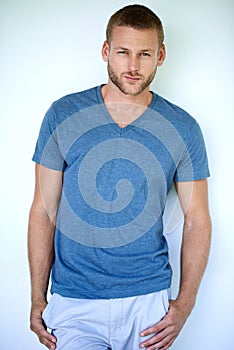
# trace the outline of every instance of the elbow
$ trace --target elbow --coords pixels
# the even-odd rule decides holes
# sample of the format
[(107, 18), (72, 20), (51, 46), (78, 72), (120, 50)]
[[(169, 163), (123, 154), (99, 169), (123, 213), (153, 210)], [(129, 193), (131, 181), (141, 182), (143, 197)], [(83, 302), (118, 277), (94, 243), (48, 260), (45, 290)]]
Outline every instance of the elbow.
[(184, 226), (184, 231), (192, 233), (197, 232), (201, 233), (203, 237), (206, 236), (208, 240), (211, 240), (212, 232), (212, 222), (209, 214), (205, 215), (199, 216), (191, 216), (186, 217), (185, 215)]
[(51, 207), (46, 206), (41, 202), (33, 202), (29, 214), (29, 222), (40, 221), (46, 222), (52, 224), (54, 227), (55, 225), (57, 214), (57, 206), (49, 206)]

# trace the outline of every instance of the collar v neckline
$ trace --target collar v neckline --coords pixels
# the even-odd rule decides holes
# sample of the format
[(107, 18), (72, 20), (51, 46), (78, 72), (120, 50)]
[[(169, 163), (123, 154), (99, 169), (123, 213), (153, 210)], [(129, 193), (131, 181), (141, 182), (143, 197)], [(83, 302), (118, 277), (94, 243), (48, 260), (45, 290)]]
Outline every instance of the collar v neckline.
[(103, 85), (99, 85), (101, 86), (98, 86), (96, 91), (97, 93), (97, 97), (98, 101), (101, 106), (103, 112), (105, 116), (105, 117), (115, 130), (122, 135), (122, 134), (126, 132), (134, 126), (145, 116), (148, 109), (150, 108), (150, 109), (155, 105), (156, 99), (156, 95), (155, 93), (151, 91), (152, 95), (152, 97), (151, 101), (149, 105), (142, 114), (141, 114), (135, 119), (131, 122), (126, 125), (127, 126), (121, 127), (118, 124), (112, 117), (105, 105), (101, 91), (101, 89)]

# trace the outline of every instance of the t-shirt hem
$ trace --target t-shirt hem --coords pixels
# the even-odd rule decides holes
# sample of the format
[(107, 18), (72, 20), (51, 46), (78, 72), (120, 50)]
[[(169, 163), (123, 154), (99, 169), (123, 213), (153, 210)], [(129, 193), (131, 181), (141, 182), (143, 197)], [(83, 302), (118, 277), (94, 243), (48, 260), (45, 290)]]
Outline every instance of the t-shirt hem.
[(103, 290), (105, 291), (91, 292), (89, 293), (85, 292), (81, 292), (77, 290), (65, 288), (61, 288), (58, 286), (52, 286), (51, 290), (51, 294), (55, 293), (61, 295), (62, 297), (82, 299), (112, 299), (132, 297), (142, 295), (148, 294), (161, 291), (167, 289), (171, 287), (171, 281), (167, 281), (164, 283), (159, 285), (161, 286), (152, 286), (131, 290), (133, 289), (125, 289), (117, 291), (109, 291)]
[(197, 181), (205, 179), (210, 177), (210, 173), (208, 172), (203, 172), (205, 173), (200, 173), (191, 177), (181, 175), (177, 177), (175, 177), (174, 182), (182, 182)]
[(40, 159), (34, 156), (33, 155), (32, 160), (33, 162), (40, 165), (45, 167), (49, 169), (58, 171), (63, 172), (64, 170), (61, 166), (50, 163), (52, 162), (48, 163), (42, 162)]

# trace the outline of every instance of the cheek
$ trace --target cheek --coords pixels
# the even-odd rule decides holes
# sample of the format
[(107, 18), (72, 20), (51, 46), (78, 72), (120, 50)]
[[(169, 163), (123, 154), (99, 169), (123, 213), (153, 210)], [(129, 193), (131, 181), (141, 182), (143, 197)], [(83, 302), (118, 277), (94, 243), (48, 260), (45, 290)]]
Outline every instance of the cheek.
[(126, 66), (126, 63), (127, 65), (126, 59), (120, 57), (115, 55), (110, 55), (109, 58), (109, 64), (115, 69), (113, 70), (120, 71)]
[(151, 69), (151, 70), (155, 70), (157, 67), (157, 65), (158, 61), (156, 56), (153, 60), (152, 58), (152, 60), (149, 64), (149, 65)]
[(145, 73), (149, 73), (153, 72), (156, 68), (157, 67), (157, 63), (154, 59), (153, 61), (149, 61), (145, 62), (142, 63), (141, 68)]

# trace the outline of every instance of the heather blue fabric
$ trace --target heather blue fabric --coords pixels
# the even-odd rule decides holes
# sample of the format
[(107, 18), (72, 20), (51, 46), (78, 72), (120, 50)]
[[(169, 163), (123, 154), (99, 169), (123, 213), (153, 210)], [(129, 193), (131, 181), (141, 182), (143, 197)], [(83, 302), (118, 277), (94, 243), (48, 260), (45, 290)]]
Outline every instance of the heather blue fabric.
[(173, 182), (199, 180), (209, 176), (207, 157), (202, 133), (196, 121), (188, 113), (154, 93), (150, 106), (143, 114), (125, 128), (121, 128), (114, 122), (103, 103), (100, 86), (88, 90), (66, 96), (52, 104), (43, 121), (33, 158), (34, 161), (49, 168), (64, 172), (64, 181), (62, 195), (57, 219), (55, 237), (55, 259), (52, 270), (52, 285), (51, 290), (65, 297), (99, 299), (126, 297), (156, 292), (170, 287), (172, 274), (168, 258), (168, 247), (163, 232), (163, 223), (162, 218), (168, 193)]

